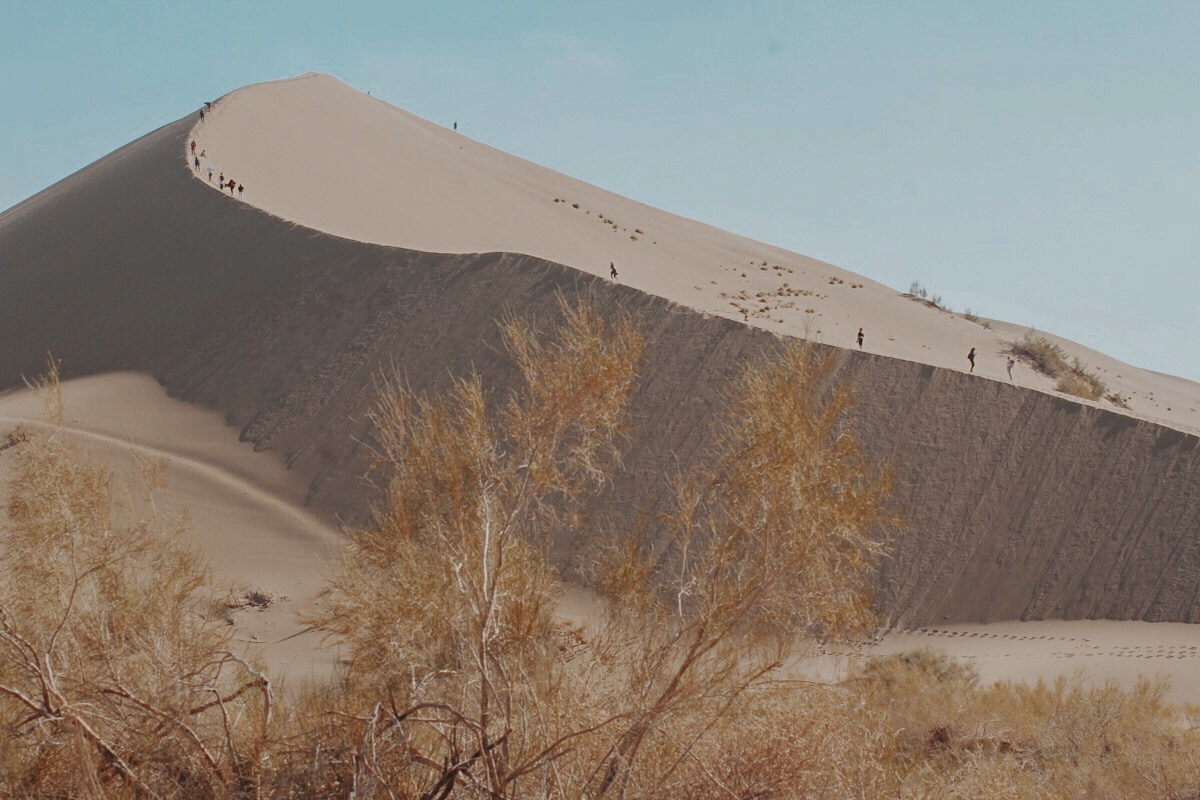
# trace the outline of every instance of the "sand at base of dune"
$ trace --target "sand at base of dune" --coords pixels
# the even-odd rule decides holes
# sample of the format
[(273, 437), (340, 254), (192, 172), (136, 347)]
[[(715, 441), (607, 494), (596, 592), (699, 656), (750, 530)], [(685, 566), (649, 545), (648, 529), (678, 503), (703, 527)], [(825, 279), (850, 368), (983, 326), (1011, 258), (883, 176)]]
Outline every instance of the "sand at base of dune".
[(935, 626), (909, 631), (887, 632), (878, 641), (857, 647), (826, 647), (822, 655), (804, 660), (801, 670), (822, 680), (836, 680), (869, 658), (930, 647), (977, 668), (984, 684), (1000, 681), (1031, 683), (1041, 680), (1048, 683), (1080, 673), (1087, 684), (1098, 685), (1110, 681), (1131, 689), (1140, 678), (1169, 680), (1168, 700), (1177, 704), (1194, 703), (1200, 695), (1200, 626), (1184, 623), (1159, 623), (1101, 620), (1063, 621), (1057, 620)]
[[(95, 457), (112, 468), (118, 481), (136, 481), (137, 471), (133, 451), (167, 459), (167, 486), (156, 495), (156, 503), (181, 513), (189, 523), (184, 542), (196, 548), (210, 564), (220, 591), (228, 591), (228, 613), (237, 641), (295, 682), (329, 676), (336, 662), (336, 653), (321, 646), (320, 637), (303, 623), (325, 583), (340, 540), (338, 533), (301, 508), (302, 490), (276, 458), (238, 441), (237, 430), (225, 425), (220, 414), (169, 398), (156, 381), (141, 374), (117, 373), (69, 381), (63, 386), (66, 426)], [(46, 417), (39, 399), (27, 390), (0, 394), (0, 433), (20, 424), (45, 425)], [(11, 453), (0, 453), (0, 479), (11, 461)]]

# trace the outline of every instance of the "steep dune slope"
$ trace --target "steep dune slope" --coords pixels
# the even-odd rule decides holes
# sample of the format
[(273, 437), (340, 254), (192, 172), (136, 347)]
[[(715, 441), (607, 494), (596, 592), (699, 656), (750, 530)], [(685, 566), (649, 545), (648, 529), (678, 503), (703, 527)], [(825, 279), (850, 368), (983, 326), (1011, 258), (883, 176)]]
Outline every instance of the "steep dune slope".
[[(618, 527), (669, 502), (664, 478), (707, 444), (725, 385), (751, 357), (779, 346), (775, 334), (535, 257), (508, 253), (440, 254), (362, 243), (301, 227), (212, 191), (181, 163), (193, 120), (162, 128), (0, 216), (0, 389), (41, 368), (47, 349), (63, 360), (68, 376), (131, 369), (150, 373), (183, 399), (219, 410), (257, 449), (273, 451), (307, 487), (307, 502), (325, 518), (361, 519), (372, 494), (360, 477), (367, 463), (363, 417), (374, 396), (373, 379), (384, 366), (397, 362), (417, 390), (440, 386), (473, 367), (502, 392), (513, 372), (496, 351), (494, 317), (509, 310), (548, 319), (556, 313), (555, 293), (589, 290), (602, 302), (639, 313), (650, 337), (647, 360), (632, 417), (624, 470), (592, 507)], [(1097, 617), (1191, 621), (1199, 618), (1200, 441), (1192, 434), (956, 370), (855, 351), (842, 351), (840, 373), (859, 390), (855, 424), (871, 452), (893, 463), (901, 483), (897, 495), (911, 522), (880, 575), (881, 603), (895, 624), (1045, 617)], [(900, 297), (901, 308), (925, 309)]]
[[(249, 86), (225, 96), (193, 134), (203, 157), (201, 175), (211, 166), (248, 187), (241, 199), (282, 218), (342, 237), (430, 252), (461, 253), (502, 251), (531, 255), (605, 278), (614, 261), (622, 283), (693, 308), (787, 335), (806, 335), (840, 346), (853, 347), (857, 329), (866, 328), (866, 351), (966, 371), (968, 349), (978, 349), (976, 374), (1007, 381), (1004, 351), (1025, 329), (1000, 325), (994, 330), (900, 296), (895, 290), (847, 270), (668, 213), (494, 149), (366, 95), (327, 75), (309, 74), (297, 78)], [(1067, 352), (1087, 362), (1136, 415), (1200, 434), (1200, 385), (1170, 380), (1061, 339)], [(1022, 363), (1015, 372), (1016, 383), (1049, 392), (1056, 382)]]

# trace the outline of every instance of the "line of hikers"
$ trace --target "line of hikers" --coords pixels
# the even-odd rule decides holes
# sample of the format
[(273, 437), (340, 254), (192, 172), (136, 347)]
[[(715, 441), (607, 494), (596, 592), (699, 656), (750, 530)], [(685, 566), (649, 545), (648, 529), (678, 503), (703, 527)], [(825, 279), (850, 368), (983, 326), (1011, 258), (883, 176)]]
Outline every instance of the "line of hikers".
[[(231, 178), (227, 181), (222, 170), (219, 174), (218, 185), (222, 192), (228, 188), (231, 197), (235, 196), (240, 199), (244, 192), (244, 185)], [(197, 142), (193, 139), (190, 144), (190, 150), (192, 157), (194, 170), (199, 174), (201, 167), (201, 158), (206, 156), (206, 151), (202, 150), (197, 154)], [(213, 183), (213, 177), (218, 171), (210, 164), (206, 169), (208, 182)]]

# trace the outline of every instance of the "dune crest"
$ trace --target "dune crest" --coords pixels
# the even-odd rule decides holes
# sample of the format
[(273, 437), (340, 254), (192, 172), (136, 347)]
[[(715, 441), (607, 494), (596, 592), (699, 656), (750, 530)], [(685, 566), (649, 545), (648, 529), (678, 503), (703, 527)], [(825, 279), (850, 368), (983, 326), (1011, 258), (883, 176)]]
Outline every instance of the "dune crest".
[[(310, 73), (295, 78), (249, 86), (224, 96), (192, 135), (206, 155), (197, 177), (204, 181), (208, 165), (247, 186), (243, 201), (286, 220), (339, 237), (433, 253), (511, 252), (533, 256), (607, 279), (612, 262), (621, 283), (703, 312), (790, 336), (800, 336), (854, 349), (858, 328), (865, 328), (864, 351), (967, 372), (967, 351), (978, 348), (976, 375), (1009, 382), (1005, 366), (1007, 346), (1027, 329), (998, 322), (990, 328), (905, 297), (893, 289), (845, 269), (662, 211), (484, 145), (453, 129), (423, 119), (360, 92), (330, 76)], [(1096, 373), (1127, 408), (1102, 399), (1094, 404), (1192, 432), (1200, 432), (1200, 385), (1136, 368), (1079, 344), (1051, 336)], [(1013, 372), (1015, 384), (1053, 393), (1056, 381), (1021, 361)]]

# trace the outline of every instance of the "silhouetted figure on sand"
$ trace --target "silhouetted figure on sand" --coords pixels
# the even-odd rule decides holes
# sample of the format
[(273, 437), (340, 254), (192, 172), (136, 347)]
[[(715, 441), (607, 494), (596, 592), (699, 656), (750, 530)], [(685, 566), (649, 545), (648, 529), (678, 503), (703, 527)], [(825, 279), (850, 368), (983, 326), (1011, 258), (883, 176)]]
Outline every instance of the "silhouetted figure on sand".
[(618, 279), (618, 272), (613, 262), (610, 262), (610, 277), (613, 281)]
[(198, 172), (200, 168), (200, 161), (198, 157), (194, 157), (193, 161), (194, 169)]
[(860, 327), (857, 334), (857, 343), (860, 350), (863, 348), (864, 338), (864, 332), (862, 327)]
[(239, 183), (237, 187), (237, 189), (239, 200), (242, 196), (244, 191), (244, 187), (243, 185)]
[(190, 147), (192, 155), (194, 156), (196, 155), (196, 151), (197, 145), (195, 140), (192, 140), (191, 143)]
[(453, 124), (453, 130), (456, 131), (457, 131), (457, 121), (454, 121)]
[(975, 360), (976, 350), (973, 346), (969, 352), (967, 357), (970, 364), (970, 369), (969, 371), (973, 373), (975, 366)]
[(1015, 359), (1010, 355), (1007, 360), (1007, 370), (1010, 381), (1013, 380), (1013, 369), (1015, 365)]

